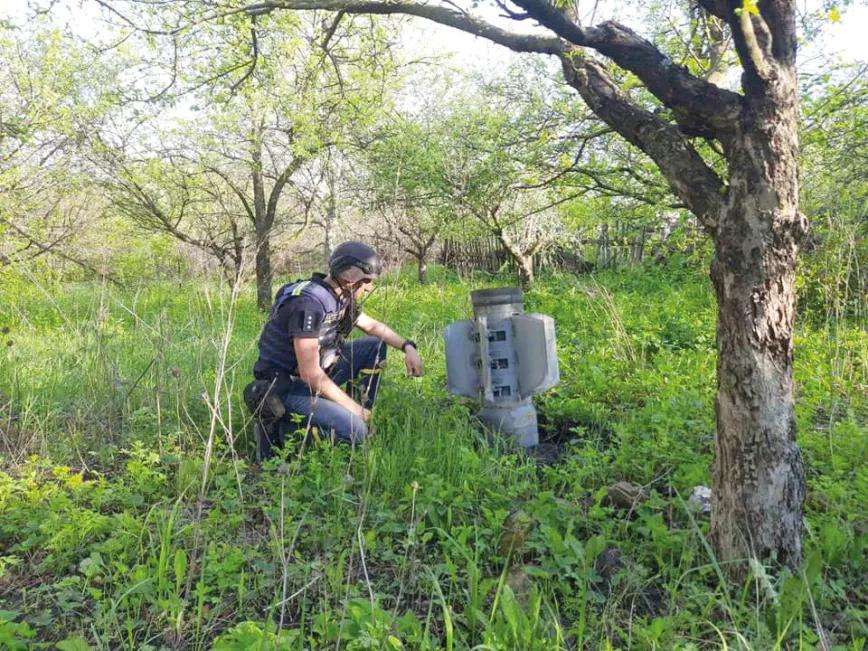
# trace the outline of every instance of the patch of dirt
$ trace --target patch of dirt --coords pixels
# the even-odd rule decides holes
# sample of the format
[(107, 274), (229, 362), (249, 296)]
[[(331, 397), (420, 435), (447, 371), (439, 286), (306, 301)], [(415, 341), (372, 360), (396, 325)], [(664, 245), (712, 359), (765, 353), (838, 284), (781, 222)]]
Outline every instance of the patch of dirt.
[(527, 454), (541, 466), (550, 466), (559, 463), (570, 445), (584, 441), (592, 441), (599, 447), (605, 448), (609, 445), (614, 433), (611, 429), (602, 424), (590, 421), (579, 421), (549, 416), (545, 411), (539, 411), (538, 416), (539, 436), (540, 440), (539, 444), (527, 450)]
[(591, 441), (603, 448), (608, 447), (614, 435), (614, 431), (605, 424), (587, 420), (576, 420), (549, 415), (544, 411), (539, 411), (538, 416), (538, 422), (541, 442), (552, 443), (563, 447), (569, 443), (583, 441)]

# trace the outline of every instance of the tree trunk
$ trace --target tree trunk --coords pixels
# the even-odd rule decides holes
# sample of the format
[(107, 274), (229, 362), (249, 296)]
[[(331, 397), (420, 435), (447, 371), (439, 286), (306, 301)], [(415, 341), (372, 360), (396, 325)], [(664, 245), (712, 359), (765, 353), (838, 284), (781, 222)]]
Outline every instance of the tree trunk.
[(417, 277), (420, 284), (427, 284), (427, 272), (428, 270), (427, 261), (424, 256), (417, 256)]
[(599, 225), (599, 233), (597, 251), (597, 266), (600, 268), (608, 268), (611, 262), (610, 253), (608, 231), (608, 226), (605, 222)]
[(329, 173), (327, 176), (328, 192), (329, 192), (326, 212), (323, 220), (324, 238), (323, 244), (324, 254), (324, 262), (326, 269), (333, 249), (333, 242), (334, 228), (337, 220), (336, 197), (336, 189), (333, 174)]
[(527, 288), (534, 282), (534, 275), (533, 254), (522, 249), (519, 245), (515, 244), (507, 234), (500, 230), (495, 234), (503, 247), (496, 247), (509, 258), (511, 258), (517, 269), (520, 284), (523, 288)]
[(520, 285), (524, 288), (529, 288), (533, 283), (535, 275), (534, 277), (533, 257), (529, 255), (522, 255), (514, 258), (517, 266)]
[(272, 224), (266, 203), (264, 183), (261, 168), (261, 145), (256, 139), (252, 154), (253, 161), (252, 178), (254, 201), (254, 222), (256, 238), (255, 266), (256, 270), (257, 306), (262, 310), (268, 310), (272, 302), (272, 269), (270, 255), (270, 233)]
[(233, 286), (241, 280), (245, 259), (244, 243), (244, 239), (239, 231), (237, 222), (232, 218), (231, 226), (233, 235), (233, 256), (232, 256), (234, 268), (233, 281)]
[(268, 310), (272, 302), (272, 285), (273, 275), (270, 257), (270, 239), (267, 232), (258, 238), (255, 260), (256, 270), (257, 306), (263, 310)]
[[(270, 254), (270, 235), (274, 220), (277, 202), (284, 181), (275, 184), (270, 200), (267, 204), (262, 166), (262, 153), (261, 130), (256, 130), (252, 135), (251, 160), (252, 160), (251, 175), (253, 194), (253, 215), (256, 240), (255, 259), (257, 298), (257, 307), (262, 310), (268, 310), (272, 303), (272, 287), (273, 275)], [(286, 170), (280, 177), (286, 177), (290, 171)]]
[(324, 268), (327, 268), (333, 247), (333, 222), (331, 219), (330, 215), (327, 214), (324, 224), (323, 255)]
[(715, 236), (715, 256), (711, 273), (718, 300), (718, 374), (716, 451), (713, 474), (711, 538), (720, 561), (729, 563), (736, 576), (743, 575), (748, 557), (795, 566), (800, 562), (804, 471), (795, 438), (796, 429), (793, 392), (793, 328), (795, 303), (794, 282), (798, 242), (806, 227), (798, 208), (797, 109), (794, 72), (781, 67), (776, 80), (762, 96), (748, 96), (731, 152), (730, 187)]

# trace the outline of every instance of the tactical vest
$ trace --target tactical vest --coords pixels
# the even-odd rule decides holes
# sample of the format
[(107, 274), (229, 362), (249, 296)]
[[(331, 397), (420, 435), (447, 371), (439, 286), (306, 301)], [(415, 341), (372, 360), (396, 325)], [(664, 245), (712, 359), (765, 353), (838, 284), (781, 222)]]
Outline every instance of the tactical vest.
[(298, 366), (292, 341), (278, 316), (282, 309), (292, 310), (291, 300), (301, 296), (313, 297), (323, 306), (325, 314), (319, 330), (320, 367), (327, 371), (336, 360), (345, 336), (351, 331), (356, 316), (347, 299), (337, 299), (327, 287), (313, 280), (301, 280), (282, 286), (278, 292), (259, 342), (260, 355), (253, 372), (258, 375), (263, 372), (278, 371), (291, 375), (298, 375)]

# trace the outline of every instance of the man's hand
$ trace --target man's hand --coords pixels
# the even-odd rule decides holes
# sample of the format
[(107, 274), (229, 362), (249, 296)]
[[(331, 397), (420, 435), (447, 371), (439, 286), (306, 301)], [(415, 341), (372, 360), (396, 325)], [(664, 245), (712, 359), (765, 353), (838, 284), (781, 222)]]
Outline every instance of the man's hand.
[(412, 377), (418, 377), (423, 375), (423, 366), (422, 361), (415, 347), (407, 345), (405, 349), (405, 363), (408, 375)]
[[(388, 345), (400, 350), (402, 349), (402, 345), (407, 341), (393, 330), (381, 322), (374, 319), (364, 313), (360, 313), (355, 326), (366, 334), (380, 338)], [(408, 375), (412, 377), (418, 377), (423, 375), (423, 365), (415, 346), (408, 345), (403, 347), (405, 354), (405, 362)]]
[(354, 403), (354, 406), (349, 411), (361, 419), (366, 423), (369, 422), (371, 415), (371, 411), (368, 409), (363, 407), (357, 403)]

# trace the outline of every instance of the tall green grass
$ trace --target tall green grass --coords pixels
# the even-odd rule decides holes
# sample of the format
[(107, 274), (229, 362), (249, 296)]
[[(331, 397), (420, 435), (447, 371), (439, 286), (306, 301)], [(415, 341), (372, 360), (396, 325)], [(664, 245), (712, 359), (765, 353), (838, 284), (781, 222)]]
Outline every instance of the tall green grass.
[[(545, 467), (479, 428), (472, 404), (446, 394), (442, 328), (470, 314), (469, 290), (509, 281), (490, 277), (462, 279), (435, 267), (429, 286), (417, 286), (411, 273), (391, 275), (372, 296), (365, 309), (419, 343), (427, 369), (424, 378), (405, 378), (400, 354), (392, 350), (368, 445), (332, 448), (294, 436), (281, 457), (258, 468), (251, 464), (250, 422), (239, 396), (256, 356), (255, 343), (264, 317), (247, 289), (234, 298), (227, 286), (161, 283), (122, 290), (109, 285), (44, 283), (7, 277), (0, 291), (0, 327), (10, 328), (0, 358), (0, 600), (0, 647), (119, 649), (608, 649), (754, 649), (863, 648), (865, 639), (866, 459), (868, 336), (858, 316), (800, 320), (797, 343), (798, 420), (809, 480), (805, 565), (800, 574), (774, 574), (758, 566), (745, 586), (728, 585), (705, 539), (708, 521), (685, 502), (694, 485), (708, 484), (713, 446), (714, 301), (706, 275), (676, 261), (668, 266), (544, 279), (526, 295), (527, 308), (556, 317), (562, 383), (538, 401), (545, 430), (562, 446), (559, 463)], [(628, 512), (605, 505), (606, 486), (619, 479), (644, 485), (650, 499)]]

